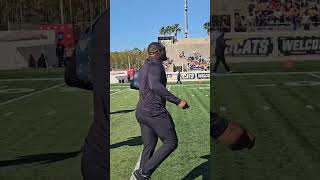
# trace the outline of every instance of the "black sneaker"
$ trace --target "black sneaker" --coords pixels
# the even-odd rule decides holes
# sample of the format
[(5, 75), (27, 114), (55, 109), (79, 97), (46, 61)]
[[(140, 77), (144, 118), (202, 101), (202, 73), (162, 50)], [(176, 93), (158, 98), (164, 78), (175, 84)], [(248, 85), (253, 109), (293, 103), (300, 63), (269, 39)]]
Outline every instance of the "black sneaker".
[(134, 170), (133, 174), (136, 180), (148, 180), (151, 179), (147, 176), (142, 174), (142, 170), (140, 169), (139, 169), (135, 171)]

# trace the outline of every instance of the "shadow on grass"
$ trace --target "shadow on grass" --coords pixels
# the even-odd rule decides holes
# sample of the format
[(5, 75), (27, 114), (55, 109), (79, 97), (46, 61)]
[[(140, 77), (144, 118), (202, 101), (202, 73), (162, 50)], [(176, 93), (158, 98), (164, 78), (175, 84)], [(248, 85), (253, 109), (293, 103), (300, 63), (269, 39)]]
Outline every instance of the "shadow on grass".
[(131, 109), (133, 110), (122, 110), (109, 113), (111, 114), (118, 114), (129, 113), (135, 111), (135, 109)]
[(209, 161), (210, 155), (204, 155), (206, 156), (202, 156), (201, 158), (206, 160), (208, 161), (203, 162), (203, 163), (196, 167), (191, 171), (183, 178), (181, 179), (184, 180), (193, 180), (199, 177), (202, 177), (202, 180), (207, 180), (211, 179), (209, 177)]
[(8, 160), (0, 161), (0, 167), (10, 166), (26, 164), (38, 163), (39, 164), (47, 164), (64, 160), (68, 159), (73, 158), (79, 155), (81, 151), (72, 151), (74, 152), (60, 153), (54, 153), (40, 154), (32, 155), (20, 156), (13, 160)]
[(110, 145), (110, 149), (118, 148), (122, 146), (138, 146), (143, 144), (142, 139), (142, 137), (140, 136), (135, 136), (137, 137), (133, 137), (129, 138), (125, 141)]

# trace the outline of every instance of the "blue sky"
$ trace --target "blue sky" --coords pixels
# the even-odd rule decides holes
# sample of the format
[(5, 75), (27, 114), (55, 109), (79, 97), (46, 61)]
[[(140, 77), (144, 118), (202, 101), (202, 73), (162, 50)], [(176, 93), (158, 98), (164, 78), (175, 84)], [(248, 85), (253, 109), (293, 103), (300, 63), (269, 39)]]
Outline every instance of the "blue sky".
[[(110, 43), (111, 47), (111, 51), (119, 51), (136, 48), (143, 49), (152, 41), (156, 41), (161, 27), (179, 23), (182, 30), (177, 37), (184, 37), (184, 0), (112, 0), (110, 8), (110, 21), (111, 39)], [(209, 20), (210, 8), (210, 0), (188, 0), (189, 36), (190, 38), (203, 37), (207, 37), (207, 33), (203, 28), (203, 24)]]

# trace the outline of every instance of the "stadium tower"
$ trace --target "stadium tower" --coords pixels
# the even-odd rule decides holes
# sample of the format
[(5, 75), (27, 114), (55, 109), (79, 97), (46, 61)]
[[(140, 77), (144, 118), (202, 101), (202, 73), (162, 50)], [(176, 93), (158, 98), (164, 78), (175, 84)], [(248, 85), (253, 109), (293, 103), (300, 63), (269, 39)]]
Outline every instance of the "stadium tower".
[(188, 38), (188, 7), (187, 0), (184, 0), (184, 11), (185, 9), (184, 17), (185, 23), (184, 21), (185, 28), (184, 26), (185, 30), (185, 38)]

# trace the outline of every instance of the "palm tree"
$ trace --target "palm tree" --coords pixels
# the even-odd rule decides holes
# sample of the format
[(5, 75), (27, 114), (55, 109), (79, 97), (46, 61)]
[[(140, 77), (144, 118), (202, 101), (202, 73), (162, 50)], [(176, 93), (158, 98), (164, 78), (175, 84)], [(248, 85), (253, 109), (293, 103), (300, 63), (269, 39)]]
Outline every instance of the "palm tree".
[(166, 34), (165, 27), (161, 27), (160, 31), (160, 35), (165, 35)]
[(172, 33), (172, 27), (170, 26), (166, 26), (165, 30), (166, 28), (166, 34), (167, 34), (171, 35)]
[(210, 35), (210, 22), (207, 22), (203, 24), (203, 28), (206, 30), (208, 35)]
[(179, 24), (173, 24), (175, 25), (171, 26), (176, 39), (177, 39), (177, 35), (180, 31), (181, 33), (181, 27), (180, 29)]

